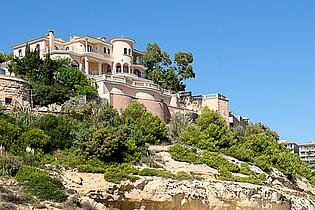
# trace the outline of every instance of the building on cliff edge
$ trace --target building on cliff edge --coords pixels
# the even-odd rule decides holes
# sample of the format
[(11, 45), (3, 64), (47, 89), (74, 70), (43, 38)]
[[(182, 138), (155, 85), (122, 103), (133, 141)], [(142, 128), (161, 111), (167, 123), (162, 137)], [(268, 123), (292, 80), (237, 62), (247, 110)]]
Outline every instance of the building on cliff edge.
[(229, 102), (228, 98), (220, 94), (208, 94), (197, 96), (192, 96), (190, 92), (173, 93), (172, 91), (163, 89), (153, 82), (145, 78), (145, 68), (142, 62), (144, 54), (144, 52), (139, 50), (134, 47), (135, 43), (134, 39), (119, 37), (108, 40), (103, 36), (98, 38), (87, 35), (85, 36), (77, 36), (73, 35), (66, 41), (60, 38), (56, 38), (53, 30), (49, 30), (47, 35), (21, 43), (12, 46), (14, 56), (20, 58), (25, 55), (26, 44), (29, 44), (31, 50), (38, 50), (41, 58), (45, 58), (48, 53), (52, 59), (65, 58), (70, 59), (73, 66), (85, 73), (88, 77), (92, 79), (100, 97), (108, 102), (119, 111), (124, 108), (131, 102), (135, 100), (145, 105), (148, 110), (162, 119), (167, 122), (173, 112), (191, 112), (200, 113), (203, 106), (207, 106), (211, 109), (218, 112), (226, 121), (228, 125), (230, 120)]

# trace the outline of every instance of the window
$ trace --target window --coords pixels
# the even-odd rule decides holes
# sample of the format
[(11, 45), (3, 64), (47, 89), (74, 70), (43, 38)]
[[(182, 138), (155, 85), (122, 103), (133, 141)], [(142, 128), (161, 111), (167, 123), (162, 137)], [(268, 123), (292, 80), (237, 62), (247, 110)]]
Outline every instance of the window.
[(124, 48), (124, 54), (127, 55), (127, 48)]
[(121, 65), (122, 64), (118, 63), (116, 65), (116, 73), (121, 73)]
[(19, 57), (22, 57), (22, 51), (23, 50), (19, 49), (18, 54)]
[(109, 65), (107, 68), (107, 73), (110, 73), (111, 71), (111, 67)]
[(5, 98), (5, 105), (11, 105), (12, 103), (12, 98)]
[(110, 54), (110, 49), (108, 47), (107, 52), (107, 54)]
[(75, 60), (73, 60), (72, 63), (72, 67), (75, 67), (73, 68), (79, 69), (79, 63)]
[(138, 76), (139, 77), (141, 77), (141, 73), (138, 69), (134, 69), (134, 74)]
[(41, 45), (37, 44), (35, 50), (39, 52), (40, 50), (40, 46)]
[(89, 52), (93, 52), (93, 49), (91, 45), (88, 45), (87, 48), (88, 53)]
[(105, 46), (104, 48), (104, 52), (106, 55), (106, 51), (107, 53)]
[(53, 48), (54, 50), (58, 50), (60, 49), (56, 46), (54, 46)]
[(69, 47), (65, 47), (67, 48), (64, 50), (69, 51)]
[(123, 72), (125, 73), (129, 73), (129, 68), (127, 63), (126, 62), (123, 66)]
[(131, 55), (131, 49), (129, 47), (128, 54)]
[(5, 74), (5, 70), (1, 68), (0, 69), (0, 74), (4, 75)]

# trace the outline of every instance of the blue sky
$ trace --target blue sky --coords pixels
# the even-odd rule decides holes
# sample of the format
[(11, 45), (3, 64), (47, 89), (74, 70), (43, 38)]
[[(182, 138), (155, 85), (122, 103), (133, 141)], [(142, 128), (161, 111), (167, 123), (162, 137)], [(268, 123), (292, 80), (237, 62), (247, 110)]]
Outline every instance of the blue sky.
[(187, 89), (197, 94), (219, 92), (229, 97), (231, 110), (235, 112), (249, 117), (252, 121), (265, 123), (278, 132), (281, 137), (301, 143), (315, 139), (315, 114), (312, 110), (315, 106), (315, 80), (315, 1), (309, 0), (216, 0), (197, 0), (193, 1), (177, 0), (169, 0), (147, 1), (143, 0), (125, 1), (94, 1), (66, 0), (42, 1), (34, 0), (24, 1), (12, 0), (1, 2), (0, 51), (11, 52), (10, 45), (44, 35), (50, 29), (54, 29), (56, 35), (66, 39), (72, 34), (97, 36), (104, 35), (108, 37), (121, 36), (135, 38), (137, 49), (144, 49), (147, 42), (157, 42), (164, 49), (172, 54), (177, 51), (191, 51), (194, 56), (194, 67), (197, 75), (195, 79), (187, 81)]

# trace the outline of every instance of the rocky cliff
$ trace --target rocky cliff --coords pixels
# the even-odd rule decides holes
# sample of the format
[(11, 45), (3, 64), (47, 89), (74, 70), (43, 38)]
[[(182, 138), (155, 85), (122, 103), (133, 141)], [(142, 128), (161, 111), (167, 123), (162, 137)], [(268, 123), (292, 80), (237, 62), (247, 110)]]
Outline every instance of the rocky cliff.
[[(79, 173), (75, 171), (62, 171), (62, 175), (66, 189), (71, 189), (81, 195), (104, 205), (126, 210), (133, 209), (160, 210), (204, 210), (208, 209), (215, 210), (235, 210), (240, 209), (244, 210), (249, 209), (253, 210), (264, 209), (290, 210), (288, 209), (301, 210), (315, 209), (315, 203), (311, 198), (315, 193), (315, 189), (304, 179), (300, 179), (293, 183), (288, 180), (283, 174), (275, 169), (269, 174), (263, 185), (257, 185), (246, 183), (240, 183), (218, 180), (218, 171), (205, 165), (195, 165), (183, 162), (174, 161), (168, 152), (169, 147), (157, 146), (150, 146), (151, 157), (157, 166), (171, 172), (185, 171), (196, 177), (192, 180), (184, 180), (182, 181), (157, 177), (141, 177), (136, 182), (124, 181), (119, 184), (109, 183), (104, 180), (103, 174)], [(264, 173), (258, 168), (251, 165), (251, 170), (255, 170)], [(237, 164), (238, 160), (230, 158), (229, 159)], [(105, 206), (99, 206), (99, 210)]]

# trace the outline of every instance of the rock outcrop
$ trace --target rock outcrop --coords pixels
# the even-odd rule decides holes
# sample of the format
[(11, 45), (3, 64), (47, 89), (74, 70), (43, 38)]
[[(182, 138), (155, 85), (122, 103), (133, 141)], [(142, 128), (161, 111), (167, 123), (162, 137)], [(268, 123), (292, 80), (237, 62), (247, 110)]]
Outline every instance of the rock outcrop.
[(141, 177), (136, 182), (124, 181), (119, 184), (110, 183), (105, 181), (102, 174), (80, 173), (73, 171), (63, 171), (62, 174), (66, 188), (75, 190), (82, 196), (88, 197), (106, 206), (110, 206), (126, 210), (140, 209), (153, 210), (231, 210), (256, 210), (260, 209), (289, 210), (310, 210), (315, 209), (315, 203), (310, 197), (315, 191), (315, 190), (305, 179), (301, 179), (293, 184), (280, 172), (275, 170), (269, 176), (264, 185), (258, 185), (217, 180), (216, 178), (218, 174), (217, 170), (211, 168), (205, 165), (195, 165), (176, 161), (171, 158), (168, 152), (168, 147), (160, 147), (150, 148), (151, 155), (157, 165), (168, 171), (173, 172), (186, 171), (197, 178), (193, 180), (186, 180), (182, 181), (157, 177)]

